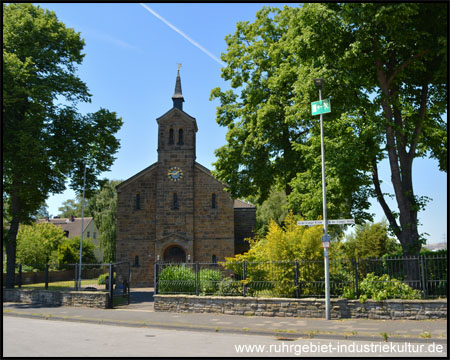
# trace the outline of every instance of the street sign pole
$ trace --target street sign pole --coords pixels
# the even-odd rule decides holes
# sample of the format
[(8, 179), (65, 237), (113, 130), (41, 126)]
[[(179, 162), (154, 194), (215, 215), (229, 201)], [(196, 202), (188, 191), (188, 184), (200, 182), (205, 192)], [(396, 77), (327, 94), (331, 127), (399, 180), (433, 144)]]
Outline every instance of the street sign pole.
[[(323, 204), (323, 214), (324, 226), (323, 231), (326, 238), (328, 237), (327, 204), (326, 193), (325, 170), (325, 159), (324, 142), (323, 119), (323, 115), (321, 112), (320, 117), (321, 145), (322, 174), (322, 182)], [(329, 258), (328, 247), (324, 247), (324, 255), (325, 277), (325, 300), (326, 302), (325, 307), (326, 319), (329, 320), (331, 319), (330, 293), (329, 274)], [(319, 100), (322, 101), (322, 96), (321, 87), (319, 87)]]

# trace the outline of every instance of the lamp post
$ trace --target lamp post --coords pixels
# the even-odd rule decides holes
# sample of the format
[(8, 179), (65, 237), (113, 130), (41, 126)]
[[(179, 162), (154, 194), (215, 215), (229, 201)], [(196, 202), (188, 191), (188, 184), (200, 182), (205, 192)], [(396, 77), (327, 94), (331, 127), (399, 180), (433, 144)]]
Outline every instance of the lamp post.
[(81, 228), (80, 247), (80, 253), (79, 270), (78, 289), (81, 289), (81, 282), (82, 262), (82, 243), (83, 239), (84, 211), (84, 205), (85, 191), (86, 171), (86, 164), (85, 164), (84, 168), (83, 187), (82, 206), (81, 224)]
[[(327, 207), (326, 193), (325, 170), (325, 158), (324, 143), (323, 120), (323, 115), (321, 112), (320, 117), (321, 148), (322, 174), (322, 182), (323, 204), (323, 225), (324, 223), (323, 231), (325, 240), (328, 240), (328, 230)], [(330, 305), (329, 266), (329, 260), (328, 247), (324, 247), (324, 255), (325, 277), (325, 305), (326, 319), (330, 320), (331, 316)], [(318, 78), (314, 80), (314, 85), (318, 88), (319, 92), (319, 100), (322, 101), (322, 87), (324, 82), (324, 78)]]

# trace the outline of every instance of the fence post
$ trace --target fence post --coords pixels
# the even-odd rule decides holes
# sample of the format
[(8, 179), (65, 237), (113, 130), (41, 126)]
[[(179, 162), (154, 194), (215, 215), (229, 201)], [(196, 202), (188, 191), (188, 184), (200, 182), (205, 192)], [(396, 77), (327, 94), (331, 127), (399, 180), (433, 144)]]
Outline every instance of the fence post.
[(113, 276), (113, 265), (111, 262), (109, 265), (109, 276), (108, 280), (109, 292), (109, 308), (113, 308), (113, 285), (114, 281)]
[(49, 264), (46, 264), (45, 275), (45, 290), (48, 290), (49, 274)]
[(157, 260), (154, 264), (154, 294), (157, 295), (158, 293), (158, 262)]
[(299, 298), (299, 285), (298, 278), (299, 268), (298, 263), (299, 262), (295, 261), (295, 297), (298, 298)]
[(354, 279), (356, 298), (359, 299), (359, 295), (358, 280), (358, 266), (357, 259), (355, 258), (353, 259), (354, 275)]
[(242, 277), (243, 283), (242, 281), (243, 287), (243, 295), (245, 298), (246, 294), (246, 287), (245, 283), (246, 275), (246, 265), (245, 261), (243, 262), (242, 263)]
[(196, 296), (200, 295), (199, 294), (199, 265), (197, 261), (195, 264), (195, 288)]
[(78, 288), (78, 281), (77, 283), (78, 275), (78, 264), (75, 264), (74, 275), (74, 289), (77, 290)]
[(425, 299), (427, 297), (426, 276), (426, 268), (424, 267), (423, 256), (419, 256), (420, 260), (420, 265), (419, 269), (421, 269), (422, 273), (422, 288)]
[(21, 288), (22, 284), (22, 264), (19, 264), (19, 270), (18, 283), (18, 287)]
[(128, 272), (127, 285), (127, 289), (126, 289), (128, 296), (128, 306), (130, 303), (130, 289), (131, 273), (131, 264), (132, 263), (128, 262)]

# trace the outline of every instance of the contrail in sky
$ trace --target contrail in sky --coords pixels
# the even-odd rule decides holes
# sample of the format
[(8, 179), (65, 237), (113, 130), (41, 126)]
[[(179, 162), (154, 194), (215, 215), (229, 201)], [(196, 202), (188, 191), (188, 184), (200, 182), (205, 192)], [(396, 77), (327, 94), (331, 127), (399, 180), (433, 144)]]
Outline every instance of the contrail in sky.
[(198, 48), (203, 52), (222, 66), (226, 66), (226, 64), (219, 59), (199, 44), (169, 22), (153, 10), (146, 5), (142, 3), (139, 4), (142, 6), (148, 11), (167, 25), (182, 36), (192, 44)]

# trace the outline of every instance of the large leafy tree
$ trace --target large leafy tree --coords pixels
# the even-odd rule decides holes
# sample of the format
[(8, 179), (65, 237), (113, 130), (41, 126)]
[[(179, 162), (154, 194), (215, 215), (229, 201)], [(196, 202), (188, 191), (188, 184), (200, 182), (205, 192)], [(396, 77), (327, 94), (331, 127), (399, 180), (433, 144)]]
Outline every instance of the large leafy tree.
[(21, 225), (17, 237), (17, 261), (22, 264), (33, 266), (40, 269), (44, 269), (46, 264), (53, 260), (56, 260), (56, 256), (58, 248), (65, 239), (64, 232), (61, 228), (50, 223), (37, 223), (39, 224), (27, 225)]
[(13, 287), (16, 255), (16, 239), (19, 223), (27, 222), (51, 193), (59, 193), (64, 190), (66, 180), (70, 178), (70, 187), (79, 192), (82, 186), (84, 166), (87, 165), (86, 180), (87, 195), (98, 186), (98, 175), (112, 166), (119, 144), (114, 135), (121, 127), (122, 121), (116, 114), (105, 109), (86, 115), (77, 112), (77, 102), (89, 102), (91, 96), (86, 85), (76, 74), (77, 65), (82, 62), (84, 42), (79, 34), (58, 20), (54, 12), (47, 11), (31, 4), (3, 4), (3, 104), (2, 108), (3, 124), (3, 194), (8, 206), (11, 221), (6, 243), (7, 261), (7, 287)]
[(383, 221), (378, 223), (367, 223), (363, 225), (357, 225), (355, 232), (347, 236), (345, 241), (342, 245), (345, 256), (350, 259), (355, 258), (360, 258), (381, 257), (387, 254), (393, 253), (398, 249), (399, 245), (395, 240), (388, 235), (388, 229), (386, 221)]
[[(375, 196), (384, 210), (390, 229), (399, 240), (406, 255), (418, 254), (423, 240), (418, 232), (418, 212), (424, 208), (427, 199), (414, 194), (412, 171), (413, 160), (418, 157), (430, 157), (438, 159), (440, 170), (447, 171), (447, 123), (441, 118), (447, 107), (447, 5), (442, 3), (416, 3), (310, 4), (298, 8), (264, 9), (257, 13), (255, 22), (238, 22), (236, 32), (226, 38), (228, 48), (222, 59), (227, 65), (222, 71), (222, 77), (231, 83), (231, 90), (212, 89), (211, 98), (221, 100), (217, 112), (217, 123), (228, 127), (227, 144), (217, 150), (216, 176), (230, 185), (233, 196), (258, 196), (261, 202), (267, 197), (273, 184), (285, 187), (291, 208), (308, 219), (320, 217), (322, 207), (320, 153), (320, 135), (317, 117), (311, 115), (310, 102), (319, 99), (312, 79), (320, 77), (325, 79), (323, 95), (332, 98), (332, 113), (324, 116), (328, 209), (329, 217), (354, 216), (358, 222), (373, 218), (367, 212), (370, 197)], [(378, 165), (384, 158), (389, 162), (397, 210), (388, 206), (378, 178)]]
[(97, 194), (91, 198), (89, 205), (89, 209), (100, 232), (99, 238), (104, 257), (104, 261), (109, 262), (115, 262), (116, 238), (117, 201), (116, 186), (120, 184), (123, 181), (112, 180), (108, 180)]
[[(77, 195), (75, 199), (68, 199), (63, 202), (61, 207), (58, 208), (59, 212), (58, 216), (65, 218), (69, 218), (72, 214), (75, 217), (82, 217), (82, 195)], [(89, 199), (85, 199), (84, 210), (84, 216), (88, 216), (88, 217), (92, 216), (89, 206)]]

